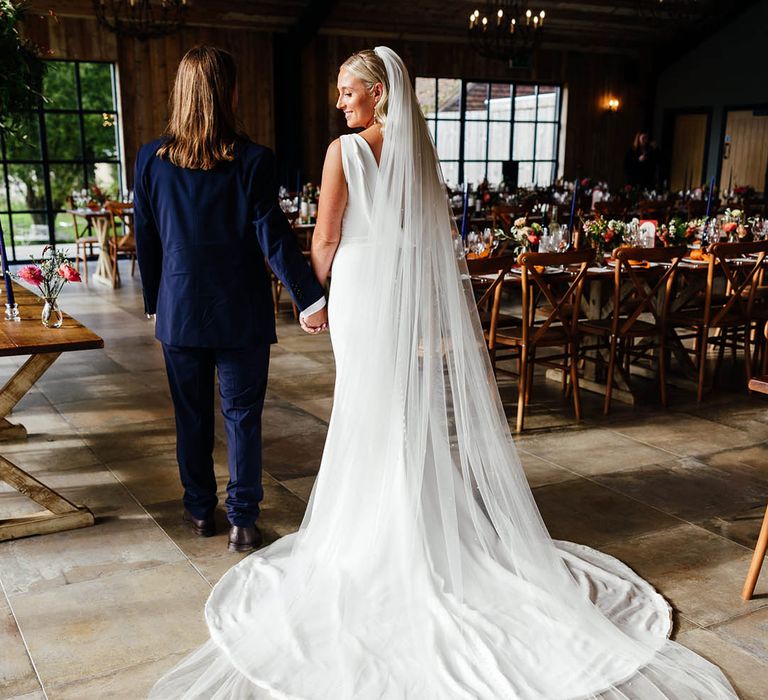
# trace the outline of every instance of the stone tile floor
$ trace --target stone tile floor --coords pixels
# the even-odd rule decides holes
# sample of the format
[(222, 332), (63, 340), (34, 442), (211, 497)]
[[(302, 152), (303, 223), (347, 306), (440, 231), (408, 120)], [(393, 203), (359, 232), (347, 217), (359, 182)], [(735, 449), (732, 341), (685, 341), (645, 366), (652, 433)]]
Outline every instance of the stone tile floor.
[[(207, 638), (202, 608), (212, 585), (239, 557), (226, 551), (224, 534), (202, 541), (181, 527), (173, 418), (160, 349), (153, 339), (153, 327), (142, 315), (139, 284), (125, 269), (123, 288), (72, 286), (63, 294), (63, 307), (105, 338), (105, 350), (64, 354), (25, 398), (11, 417), (29, 428), (29, 439), (0, 444), (0, 452), (78, 503), (88, 504), (98, 518), (96, 527), (0, 544), (0, 698), (142, 698), (157, 676)], [(768, 399), (721, 390), (698, 407), (690, 393), (675, 391), (668, 411), (649, 405), (635, 410), (616, 403), (610, 418), (603, 418), (598, 398), (584, 395), (585, 420), (578, 426), (556, 388), (541, 380), (536, 385), (526, 433), (516, 441), (537, 500), (553, 536), (592, 545), (619, 557), (654, 584), (675, 606), (675, 638), (721, 665), (745, 699), (768, 698), (768, 570), (749, 604), (738, 596), (768, 495)], [(332, 398), (333, 364), (328, 337), (305, 337), (286, 309), (279, 322), (280, 344), (274, 348), (268, 397), (264, 417), (265, 499), (261, 525), (269, 541), (296, 529), (300, 523), (321, 454)], [(10, 489), (0, 485), (0, 517), (36, 509)], [(219, 440), (215, 457), (220, 486), (226, 484), (226, 451)], [(499, 388), (512, 416), (516, 391), (514, 383), (503, 379)], [(7, 378), (21, 359), (3, 359), (0, 368)]]

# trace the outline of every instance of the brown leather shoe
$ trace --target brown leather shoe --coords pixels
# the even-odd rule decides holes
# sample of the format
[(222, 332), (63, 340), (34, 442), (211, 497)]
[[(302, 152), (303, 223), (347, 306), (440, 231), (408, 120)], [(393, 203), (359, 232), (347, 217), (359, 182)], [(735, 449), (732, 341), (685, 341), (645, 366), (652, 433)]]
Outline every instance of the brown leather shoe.
[(210, 537), (216, 534), (215, 520), (213, 512), (207, 517), (203, 519), (196, 519), (189, 511), (185, 509), (183, 515), (183, 520), (197, 536), (204, 537)]
[(260, 530), (255, 525), (251, 526), (238, 526), (232, 525), (229, 533), (228, 550), (231, 552), (250, 552), (261, 547), (263, 538)]

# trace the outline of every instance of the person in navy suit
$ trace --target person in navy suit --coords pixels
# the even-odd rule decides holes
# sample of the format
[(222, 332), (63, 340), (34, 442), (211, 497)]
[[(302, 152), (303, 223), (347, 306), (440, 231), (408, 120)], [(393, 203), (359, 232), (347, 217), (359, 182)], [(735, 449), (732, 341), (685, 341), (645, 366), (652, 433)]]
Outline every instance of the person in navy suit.
[(327, 323), (324, 292), (302, 253), (292, 229), (278, 205), (273, 152), (245, 138), (236, 124), (237, 72), (233, 56), (218, 48), (202, 46), (190, 50), (179, 64), (171, 99), (171, 117), (164, 137), (142, 146), (137, 155), (134, 185), (135, 232), (146, 314), (156, 315), (156, 336), (162, 344), (176, 417), (177, 456), (184, 493), (184, 520), (201, 536), (213, 536), (217, 497), (213, 463), (215, 373), (218, 373), (221, 407), (227, 435), (229, 471), (226, 506), (231, 527), (228, 546), (231, 551), (250, 551), (262, 543), (256, 523), (263, 494), (261, 482), (261, 416), (266, 390), (270, 344), (276, 342), (270, 275), (264, 260), (285, 285), (301, 313), (302, 327), (313, 333), (323, 330)]

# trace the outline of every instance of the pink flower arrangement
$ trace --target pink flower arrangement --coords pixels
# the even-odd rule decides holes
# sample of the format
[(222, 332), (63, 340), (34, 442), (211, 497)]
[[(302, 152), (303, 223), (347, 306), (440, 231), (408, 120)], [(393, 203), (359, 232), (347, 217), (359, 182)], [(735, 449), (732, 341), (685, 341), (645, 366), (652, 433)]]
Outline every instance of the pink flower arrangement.
[(59, 275), (69, 282), (80, 282), (81, 278), (79, 272), (72, 265), (68, 263), (63, 263), (59, 266), (58, 271)]
[(81, 278), (77, 269), (73, 266), (65, 253), (54, 249), (50, 246), (46, 246), (43, 251), (43, 257), (38, 261), (23, 266), (14, 276), (19, 279), (39, 288), (43, 297), (47, 301), (55, 301), (64, 285), (69, 282), (80, 282)]
[(17, 277), (25, 281), (38, 287), (41, 285), (44, 279), (41, 269), (36, 265), (30, 264), (22, 267), (17, 274)]

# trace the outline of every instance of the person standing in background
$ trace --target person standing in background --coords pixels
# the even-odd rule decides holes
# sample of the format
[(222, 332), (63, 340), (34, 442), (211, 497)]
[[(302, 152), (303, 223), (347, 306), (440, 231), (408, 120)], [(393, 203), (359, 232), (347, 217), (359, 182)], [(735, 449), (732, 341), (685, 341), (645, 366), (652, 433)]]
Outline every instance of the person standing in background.
[(659, 156), (657, 147), (650, 139), (650, 135), (644, 130), (635, 135), (632, 146), (626, 153), (624, 162), (625, 184), (642, 189), (652, 190), (657, 188), (658, 181)]

